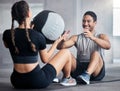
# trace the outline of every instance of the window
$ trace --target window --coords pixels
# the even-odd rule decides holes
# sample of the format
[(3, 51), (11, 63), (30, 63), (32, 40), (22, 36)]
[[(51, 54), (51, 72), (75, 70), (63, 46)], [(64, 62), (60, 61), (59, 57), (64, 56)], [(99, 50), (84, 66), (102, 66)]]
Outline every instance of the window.
[(120, 36), (120, 1), (118, 0), (113, 0), (113, 36)]

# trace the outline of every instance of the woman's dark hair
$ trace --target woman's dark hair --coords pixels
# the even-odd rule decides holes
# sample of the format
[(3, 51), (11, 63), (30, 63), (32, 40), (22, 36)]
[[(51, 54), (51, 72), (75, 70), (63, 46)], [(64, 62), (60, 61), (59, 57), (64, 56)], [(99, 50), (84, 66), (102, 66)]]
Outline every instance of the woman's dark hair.
[(26, 3), (28, 2), (26, 2), (22, 0), (20, 1), (15, 3), (12, 7), (11, 13), (12, 19), (11, 32), (11, 36), (13, 45), (15, 48), (15, 53), (19, 53), (19, 51), (18, 47), (17, 47), (15, 42), (15, 38), (14, 33), (15, 35), (14, 24), (15, 19), (18, 23), (18, 24), (22, 25), (20, 24), (24, 24), (26, 32), (26, 36), (31, 47), (31, 49), (34, 53), (36, 51), (36, 47), (35, 46), (32, 42), (29, 35), (28, 29), (26, 27), (26, 18), (28, 15), (29, 9), (29, 5)]
[(92, 11), (88, 11), (83, 15), (86, 16), (84, 15), (89, 15), (93, 18), (94, 22), (97, 21), (97, 15)]

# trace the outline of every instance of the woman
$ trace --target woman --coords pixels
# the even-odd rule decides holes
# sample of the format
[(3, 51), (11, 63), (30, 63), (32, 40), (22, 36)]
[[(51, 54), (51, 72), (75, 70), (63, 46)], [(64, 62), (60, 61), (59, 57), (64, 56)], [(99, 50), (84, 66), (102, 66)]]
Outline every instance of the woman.
[[(73, 67), (72, 65), (75, 60), (71, 54), (67, 49), (63, 49), (58, 52), (53, 58), (52, 55), (58, 44), (63, 38), (64, 37), (61, 37), (53, 43), (52, 47), (48, 50), (46, 48), (46, 43), (45, 39), (42, 35), (42, 34), (35, 31), (30, 27), (31, 19), (31, 12), (27, 3), (28, 2), (22, 1), (17, 1), (12, 7), (11, 13), (12, 17), (12, 24), (11, 29), (7, 30), (3, 33), (3, 37), (4, 45), (8, 48), (9, 48), (10, 53), (13, 60), (13, 71), (11, 75), (11, 82), (14, 88), (21, 88), (19, 89), (27, 88), (25, 89), (30, 88), (34, 89), (37, 88), (44, 88), (50, 85), (55, 77), (59, 74), (62, 69), (63, 73), (63, 78), (61, 84), (67, 86), (76, 85), (76, 81), (70, 75), (71, 69), (73, 69)], [(42, 62), (46, 64), (43, 68), (40, 68), (38, 60), (38, 54), (39, 54), (42, 61)], [(14, 29), (14, 23), (15, 19), (17, 21), (19, 25), (18, 27)]]

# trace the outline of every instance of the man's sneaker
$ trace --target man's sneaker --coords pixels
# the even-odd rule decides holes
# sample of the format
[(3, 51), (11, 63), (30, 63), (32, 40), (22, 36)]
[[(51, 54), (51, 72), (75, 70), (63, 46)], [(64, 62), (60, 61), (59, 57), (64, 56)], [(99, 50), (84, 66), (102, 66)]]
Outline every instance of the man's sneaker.
[(57, 77), (53, 79), (53, 83), (59, 83), (59, 79)]
[(60, 83), (61, 85), (66, 86), (75, 86), (77, 83), (75, 79), (71, 77), (69, 78), (62, 78), (62, 79)]
[(86, 72), (83, 73), (76, 78), (78, 79), (76, 79), (78, 83), (85, 84), (90, 84), (90, 75)]

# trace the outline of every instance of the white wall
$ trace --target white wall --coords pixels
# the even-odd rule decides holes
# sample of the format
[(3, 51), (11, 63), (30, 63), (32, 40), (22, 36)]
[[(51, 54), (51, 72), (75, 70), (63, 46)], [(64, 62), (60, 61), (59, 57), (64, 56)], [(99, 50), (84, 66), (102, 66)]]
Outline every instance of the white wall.
[[(94, 11), (97, 15), (98, 19), (97, 23), (96, 30), (101, 32), (107, 34), (110, 39), (110, 40), (112, 47), (110, 50), (106, 51), (105, 50), (106, 58), (106, 63), (112, 63), (113, 59), (113, 41), (112, 30), (113, 32), (112, 23), (113, 19), (111, 18), (113, 17), (112, 10), (112, 0), (109, 0), (109, 3), (108, 0), (46, 0), (45, 5), (45, 9), (50, 9), (56, 11), (62, 15), (64, 19), (66, 24), (66, 28), (67, 30), (70, 29), (71, 31), (71, 35), (79, 33), (82, 31), (81, 20), (82, 22), (82, 17), (85, 12), (89, 10), (92, 11)], [(75, 54), (76, 52), (73, 48), (72, 52)]]
[[(2, 34), (6, 29), (10, 29), (11, 27), (11, 8), (12, 4), (10, 3), (3, 3), (1, 4), (0, 2), (0, 14), (1, 12), (0, 17), (0, 68), (2, 68), (6, 67), (6, 68), (10, 66), (11, 68), (12, 64), (12, 60), (9, 52), (7, 48), (4, 47), (2, 39)], [(29, 4), (32, 12), (33, 17), (41, 11), (42, 11), (44, 7), (43, 4), (44, 3), (31, 3)], [(17, 27), (17, 23), (16, 22), (15, 27)]]
[(104, 62), (109, 63), (111, 63), (113, 60), (113, 37), (112, 35), (113, 31), (112, 33), (113, 29), (113, 24), (112, 26), (113, 22), (112, 24), (113, 20), (113, 14), (112, 10), (113, 12), (112, 8), (113, 0), (108, 0), (110, 1), (106, 0), (88, 0), (90, 1), (86, 0), (81, 0), (81, 5), (82, 15), (85, 11), (90, 10), (94, 11), (97, 15), (98, 17), (98, 18), (96, 30), (103, 33), (107, 34), (109, 36), (112, 47), (109, 51), (105, 51), (106, 57), (106, 61)]
[[(48, 9), (53, 10), (57, 12), (62, 16), (64, 20), (66, 25), (65, 29), (67, 30), (70, 29), (71, 31), (71, 35), (80, 33), (82, 30), (81, 23), (83, 14), (88, 10), (92, 10), (96, 13), (98, 17), (98, 21), (96, 29), (98, 31), (100, 31), (108, 35), (110, 39), (112, 46), (111, 50), (105, 51), (106, 57), (106, 63), (112, 63), (114, 57), (119, 58), (120, 56), (120, 47), (119, 49), (117, 48), (119, 45), (119, 38), (113, 38), (112, 33), (112, 16), (113, 18), (112, 9), (112, 0), (28, 0), (29, 4), (33, 3), (40, 4), (42, 3), (43, 5), (43, 9)], [(0, 16), (0, 32), (2, 32), (4, 27), (6, 29), (7, 28), (11, 26), (9, 26), (10, 20), (10, 14), (5, 14), (5, 15), (1, 13)], [(0, 50), (3, 50), (1, 51), (0, 52), (0, 58), (2, 62), (9, 64), (10, 63), (6, 61), (8, 61), (12, 62), (8, 52), (8, 50), (3, 47), (2, 40), (0, 42)], [(12, 5), (16, 0), (0, 0), (0, 4), (8, 4)], [(75, 56), (76, 54), (76, 50), (74, 47), (70, 49)], [(2, 12), (6, 12), (5, 11), (1, 9), (4, 9), (0, 7), (0, 11)], [(4, 16), (6, 20), (5, 19), (6, 24), (4, 23), (3, 19)], [(0, 34), (0, 39), (2, 39), (2, 37)], [(9, 7), (9, 6), (10, 5), (6, 6)], [(6, 25), (4, 26), (3, 24), (4, 24)], [(1, 26), (3, 27), (3, 28), (2, 29)], [(114, 51), (113, 49), (114, 46)], [(9, 10), (8, 12), (10, 12)], [(1, 63), (0, 65), (2, 65)]]

